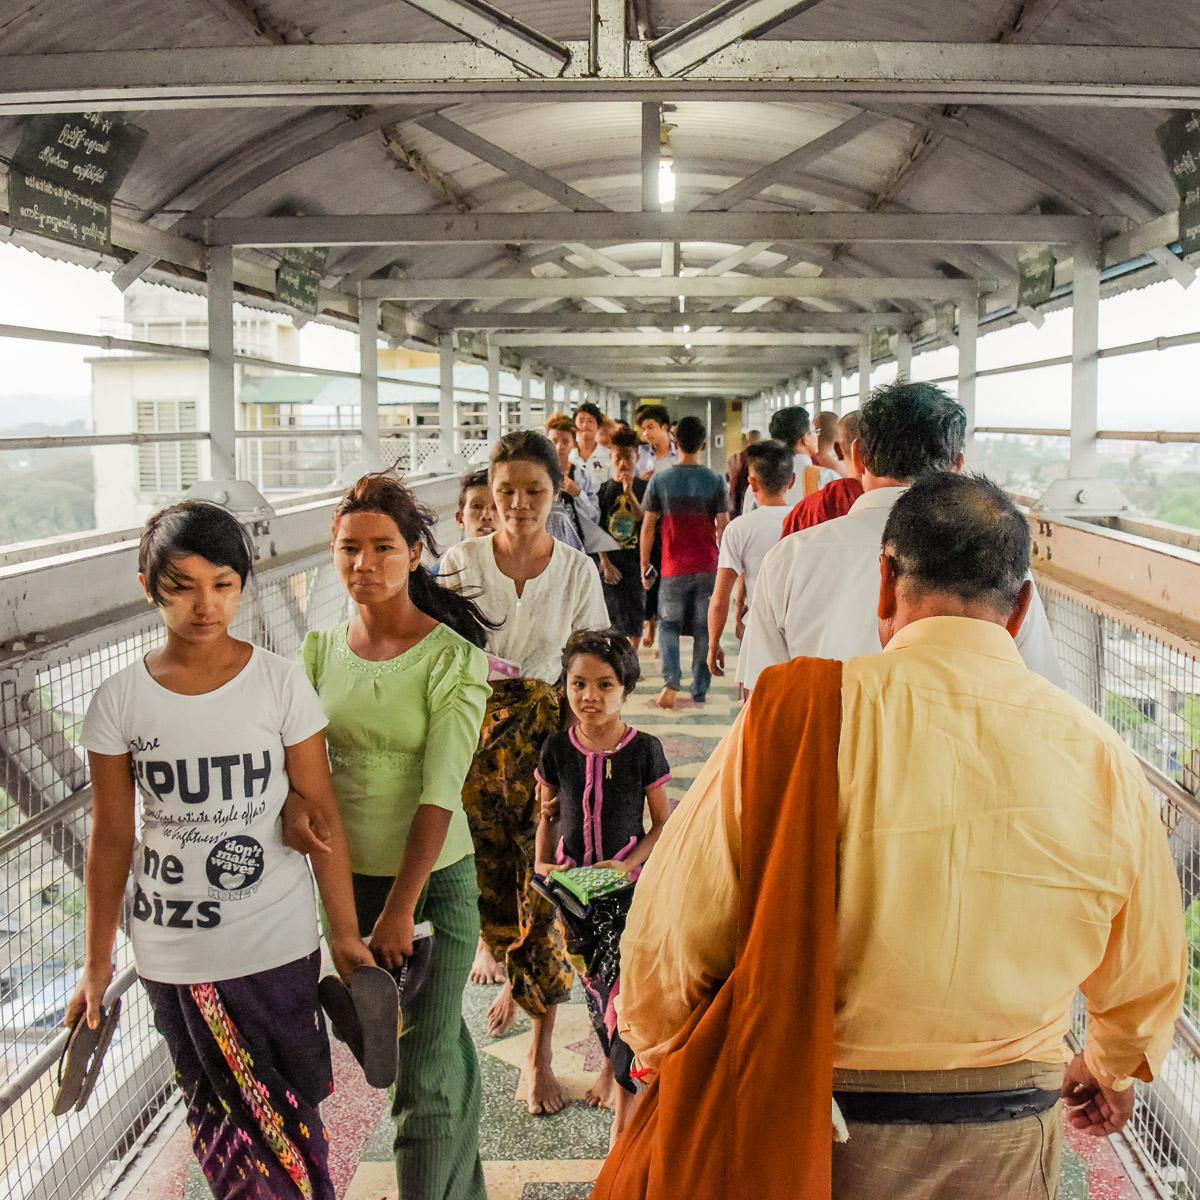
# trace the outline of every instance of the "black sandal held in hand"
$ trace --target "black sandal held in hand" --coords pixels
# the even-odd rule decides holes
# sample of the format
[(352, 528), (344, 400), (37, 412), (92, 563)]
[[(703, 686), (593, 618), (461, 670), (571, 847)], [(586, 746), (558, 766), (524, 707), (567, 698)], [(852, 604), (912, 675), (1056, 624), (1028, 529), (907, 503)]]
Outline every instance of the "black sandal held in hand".
[(81, 1111), (94, 1090), (105, 1054), (117, 1025), (122, 1005), (119, 996), (106, 1011), (102, 1005), (97, 1026), (94, 1030), (86, 1022), (86, 1011), (75, 1020), (58, 1066), (58, 1088), (52, 1108), (54, 1116), (62, 1116), (71, 1111)]
[(394, 972), (378, 967), (362, 967), (355, 969), (348, 989), (336, 974), (326, 976), (320, 980), (318, 988), (320, 1003), (328, 1018), (335, 1037), (344, 1042), (362, 1068), (368, 1083), (381, 1090), (395, 1083), (398, 1069), (398, 1037), (402, 1027), (402, 1009), (411, 1002), (427, 979), (431, 968), (434, 939), (431, 926), (427, 922), (417, 926), (414, 932), (413, 954)]

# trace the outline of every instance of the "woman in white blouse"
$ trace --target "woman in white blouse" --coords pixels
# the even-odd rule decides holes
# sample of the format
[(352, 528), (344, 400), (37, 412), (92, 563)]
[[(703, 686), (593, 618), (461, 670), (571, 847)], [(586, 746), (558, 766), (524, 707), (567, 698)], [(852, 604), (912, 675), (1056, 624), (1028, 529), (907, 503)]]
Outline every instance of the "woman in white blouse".
[(559, 728), (562, 696), (558, 686), (563, 648), (573, 631), (606, 628), (609, 622), (598, 572), (589, 558), (547, 534), (546, 521), (563, 478), (553, 443), (538, 432), (520, 431), (503, 436), (492, 451), (490, 477), (500, 525), (494, 534), (461, 542), (445, 552), (438, 580), (472, 597), (490, 620), (503, 623), (489, 635), (492, 695), (488, 703), (478, 750), (462, 793), (475, 845), (482, 935), (490, 953), (505, 964), (508, 980), (489, 1012), (489, 1033), (501, 1037), (513, 1025), (517, 1004), (532, 1017), (533, 1037), (525, 1073), (530, 1114), (550, 1114), (561, 1110), (566, 1100), (551, 1066), (551, 1043), (556, 1007), (570, 995), (572, 975), (550, 906), (528, 886), (534, 869), (537, 813), (535, 773), (543, 740)]

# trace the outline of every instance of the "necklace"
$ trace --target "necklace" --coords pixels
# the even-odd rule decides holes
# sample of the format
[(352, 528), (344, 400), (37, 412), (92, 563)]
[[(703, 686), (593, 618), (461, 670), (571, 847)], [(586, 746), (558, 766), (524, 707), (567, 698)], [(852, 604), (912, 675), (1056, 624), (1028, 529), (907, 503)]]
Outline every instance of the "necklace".
[(589, 745), (590, 739), (586, 739), (581, 730), (577, 729), (577, 735), (582, 744), (593, 753), (608, 753), (617, 748), (629, 733), (631, 727), (622, 722), (620, 732), (613, 746), (598, 748), (594, 748)]

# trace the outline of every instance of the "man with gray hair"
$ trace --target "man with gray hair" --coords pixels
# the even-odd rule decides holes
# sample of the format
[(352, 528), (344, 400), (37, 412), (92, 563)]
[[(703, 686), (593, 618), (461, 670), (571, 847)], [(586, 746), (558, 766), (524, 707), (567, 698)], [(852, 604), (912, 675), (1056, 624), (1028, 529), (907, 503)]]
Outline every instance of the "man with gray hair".
[[(1064, 1120), (1096, 1137), (1121, 1130), (1134, 1108), (1134, 1082), (1154, 1079), (1169, 1048), (1189, 977), (1181, 895), (1164, 827), (1141, 765), (1109, 724), (1023, 664), (1014, 641), (1031, 605), (1029, 525), (1005, 493), (986, 479), (947, 472), (922, 477), (894, 502), (882, 533), (875, 594), (880, 653), (838, 661), (802, 657), (764, 671), (748, 704), (677, 810), (640, 877), (623, 938), (619, 1029), (652, 1082), (634, 1123), (617, 1142), (593, 1193), (594, 1200), (831, 1197), (835, 1200), (1055, 1200)], [(1072, 1059), (1064, 1042), (1077, 989), (1089, 1014), (1087, 1046)], [(850, 1136), (830, 1146), (831, 1099)]]
[[(859, 435), (850, 449), (864, 492), (843, 516), (785, 536), (763, 561), (741, 651), (746, 661), (739, 673), (749, 689), (765, 667), (799, 656), (843, 659), (880, 650), (874, 613), (880, 537), (893, 504), (915, 480), (929, 473), (961, 470), (967, 422), (964, 409), (942, 389), (930, 384), (903, 382), (878, 388), (859, 412)], [(1058, 685), (1063, 682), (1054, 643), (1042, 604), (1035, 590), (1017, 644), (1027, 665)]]

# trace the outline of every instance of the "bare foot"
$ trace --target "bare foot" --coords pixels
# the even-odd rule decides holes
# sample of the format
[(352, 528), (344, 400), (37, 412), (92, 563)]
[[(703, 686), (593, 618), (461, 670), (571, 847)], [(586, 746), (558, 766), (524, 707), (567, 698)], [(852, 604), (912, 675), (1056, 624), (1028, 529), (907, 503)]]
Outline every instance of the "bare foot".
[(653, 620), (645, 623), (642, 645), (646, 648), (649, 649), (654, 647), (656, 628), (656, 624)]
[(589, 1107), (611, 1109), (615, 1107), (615, 1083), (610, 1063), (606, 1061), (602, 1070), (596, 1081), (587, 1091), (585, 1095), (585, 1101)]
[(489, 1036), (496, 1038), (503, 1037), (511, 1031), (517, 1016), (517, 1006), (512, 997), (511, 984), (506, 981), (500, 993), (487, 1012), (487, 1029)]
[(530, 1115), (552, 1115), (560, 1111), (566, 1104), (566, 1097), (549, 1063), (541, 1063), (531, 1057), (527, 1062), (523, 1074), (528, 1086), (528, 1110)]
[(658, 697), (653, 703), (658, 707), (662, 709), (675, 709), (677, 690), (669, 687), (664, 687)]
[(477, 944), (477, 952), (468, 977), (471, 983), (488, 985), (505, 983), (506, 978), (505, 968), (493, 958), (482, 939)]

